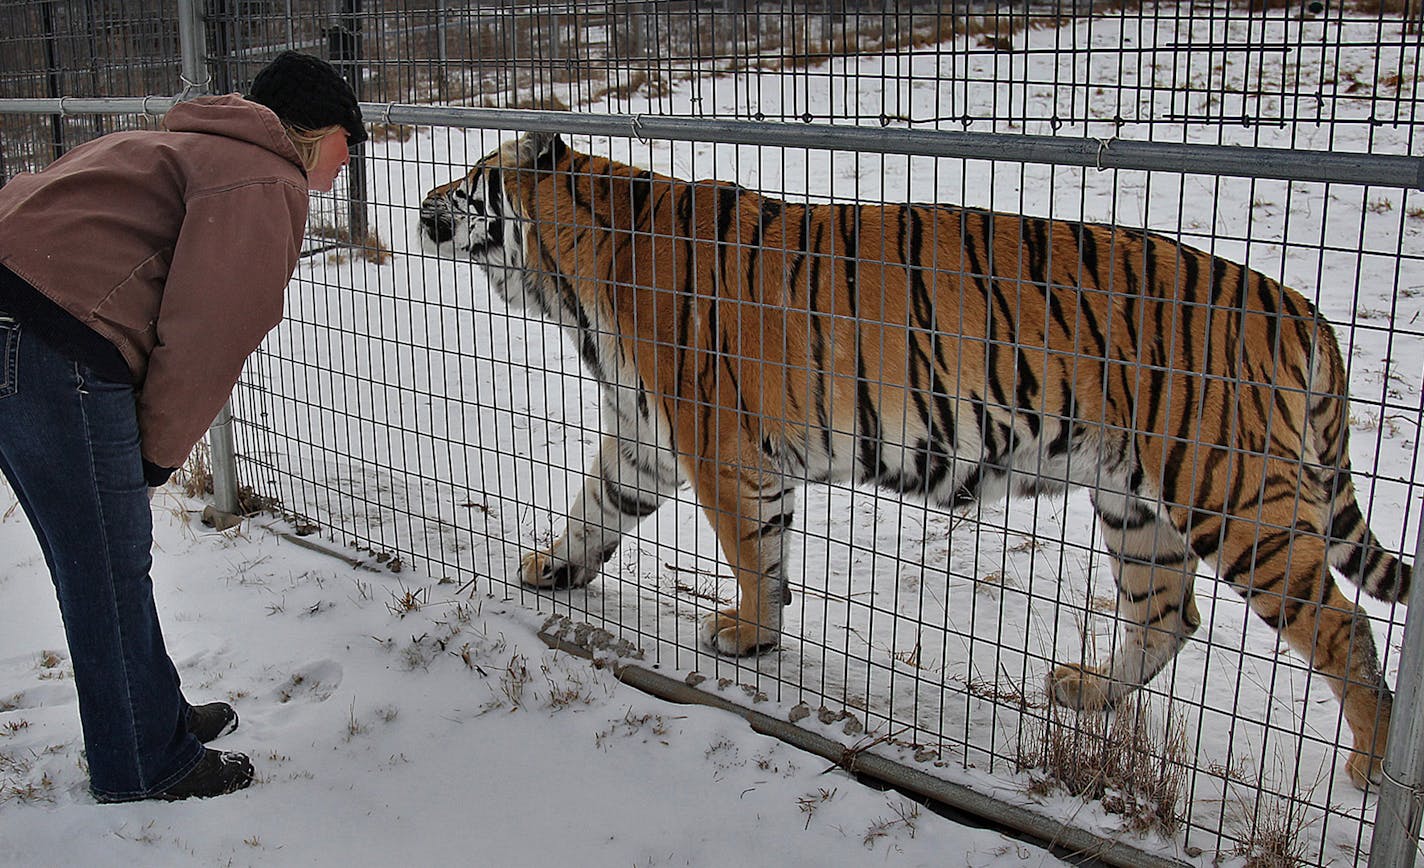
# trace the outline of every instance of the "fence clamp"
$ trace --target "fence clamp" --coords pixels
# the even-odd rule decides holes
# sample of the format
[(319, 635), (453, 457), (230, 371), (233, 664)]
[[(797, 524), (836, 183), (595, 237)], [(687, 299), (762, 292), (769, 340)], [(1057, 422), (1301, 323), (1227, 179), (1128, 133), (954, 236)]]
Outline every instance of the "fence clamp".
[(1384, 780), (1401, 790), (1409, 794), (1411, 811), (1414, 816), (1424, 815), (1424, 784), (1416, 784), (1412, 785), (1399, 780), (1390, 774), (1389, 770), (1385, 764), (1381, 762), (1381, 775)]
[(1102, 163), (1102, 157), (1108, 151), (1110, 144), (1118, 138), (1115, 135), (1107, 139), (1097, 139), (1098, 147), (1096, 161), (1096, 169), (1100, 172), (1104, 170)]
[(196, 90), (200, 93), (205, 92), (212, 79), (210, 74), (206, 76), (201, 82), (193, 82), (184, 75), (180, 74), (180, 81), (183, 85), (183, 89), (178, 96), (178, 101), (184, 101), (193, 97)]

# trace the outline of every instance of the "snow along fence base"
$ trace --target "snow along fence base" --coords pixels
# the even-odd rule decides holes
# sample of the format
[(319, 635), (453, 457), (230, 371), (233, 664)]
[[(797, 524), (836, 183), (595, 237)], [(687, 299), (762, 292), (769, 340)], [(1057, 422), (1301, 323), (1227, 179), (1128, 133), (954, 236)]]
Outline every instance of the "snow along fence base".
[[(584, 657), (599, 666), (611, 666), (618, 680), (671, 703), (706, 705), (743, 718), (755, 732), (773, 737), (822, 758), (856, 776), (862, 776), (967, 814), (1028, 837), (1041, 846), (1123, 868), (1185, 868), (1188, 864), (1139, 849), (1121, 840), (1110, 839), (986, 795), (974, 789), (915, 769), (913, 760), (886, 758), (875, 753), (877, 742), (845, 742), (799, 725), (798, 721), (820, 721), (831, 728), (848, 718), (823, 707), (818, 714), (803, 704), (793, 707), (784, 720), (719, 695), (723, 692), (755, 697), (755, 689), (745, 685), (712, 682), (694, 673), (683, 682), (642, 665), (642, 651), (598, 627), (559, 615), (550, 615), (538, 635), (551, 649)], [(852, 716), (850, 726), (842, 726), (842, 733), (863, 732)]]

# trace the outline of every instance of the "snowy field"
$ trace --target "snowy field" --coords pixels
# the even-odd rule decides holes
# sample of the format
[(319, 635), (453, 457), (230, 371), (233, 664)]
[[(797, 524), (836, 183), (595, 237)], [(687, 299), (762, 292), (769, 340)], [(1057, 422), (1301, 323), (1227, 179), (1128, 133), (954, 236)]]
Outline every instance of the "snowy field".
[[(0, 863), (101, 862), (283, 864), (453, 859), (480, 864), (846, 864), (1043, 864), (1053, 857), (910, 807), (902, 797), (861, 788), (822, 761), (754, 735), (728, 714), (652, 700), (579, 661), (547, 652), (532, 632), (550, 611), (593, 623), (640, 647), (645, 665), (727, 696), (787, 719), (799, 703), (854, 713), (866, 731), (842, 739), (1112, 838), (1189, 861), (1243, 861), (1236, 842), (1254, 838), (1295, 799), (1308, 862), (1350, 864), (1368, 843), (1374, 796), (1360, 797), (1343, 774), (1337, 703), (1209, 573), (1197, 581), (1204, 627), (1153, 687), (1148, 714), (1158, 735), (1172, 721), (1186, 733), (1185, 825), (1170, 835), (1126, 831), (1121, 816), (1048, 789), (1019, 765), (1044, 718), (1042, 680), (1052, 661), (1089, 657), (1112, 642), (1112, 583), (1083, 494), (946, 513), (863, 489), (812, 487), (801, 497), (801, 566), (781, 648), (756, 660), (725, 660), (698, 646), (696, 620), (736, 591), (688, 492), (629, 537), (599, 582), (573, 593), (531, 594), (512, 583), (518, 556), (553, 536), (597, 441), (597, 392), (553, 329), (509, 315), (472, 266), (422, 256), (412, 226), (418, 201), (512, 133), (430, 129), (372, 146), (373, 228), (394, 252), (382, 265), (331, 257), (304, 262), (289, 293), (288, 319), (249, 368), (236, 413), (261, 427), (241, 432), (244, 479), (316, 524), (317, 534), (376, 567), (359, 570), (295, 547), (252, 520), (237, 534), (217, 535), (191, 521), (192, 504), (171, 491), (159, 500), (156, 582), (172, 648), (192, 698), (231, 697), (245, 724), (227, 743), (252, 750), (260, 781), (250, 792), (207, 805), (95, 807), (84, 792), (77, 724), (54, 608), (37, 550), (16, 510), (0, 522)], [(721, 177), (788, 199), (944, 202), (1153, 229), (1253, 267), (1302, 291), (1337, 325), (1351, 367), (1353, 456), (1362, 505), (1385, 545), (1412, 551), (1419, 510), (1418, 424), (1424, 352), (1424, 202), (1395, 190), (603, 138), (573, 137), (574, 147), (684, 177)], [(1149, 131), (1112, 126), (1121, 93), (1141, 93), (1134, 116), (1208, 112), (1281, 116), (1285, 107), (1251, 90), (1300, 89), (1387, 69), (1418, 75), (1395, 24), (1295, 22), (1282, 16), (1229, 23), (1098, 19), (1018, 36), (1026, 48), (1158, 44), (1151, 67), (1124, 68), (1102, 50), (971, 55), (937, 83), (934, 53), (834, 61), (817, 75), (760, 73), (686, 82), (656, 99), (579, 107), (590, 111), (749, 114), (828, 114), (930, 116), (950, 105), (980, 116), (1012, 103), (1024, 132), (1046, 134), (1065, 100), (1104, 123), (1059, 134), (1146, 139)], [(1184, 140), (1408, 153), (1408, 129), (1330, 123), (1176, 129)], [(1171, 44), (1297, 39), (1299, 29), (1351, 46), (1273, 67), (1200, 63)], [(1400, 630), (1388, 607), (1369, 604), (1392, 684)], [(1201, 76), (1233, 104), (1195, 105), (1159, 84)], [(1121, 81), (1123, 90), (995, 85), (1056, 79)], [(1330, 103), (1342, 119), (1367, 101)]]

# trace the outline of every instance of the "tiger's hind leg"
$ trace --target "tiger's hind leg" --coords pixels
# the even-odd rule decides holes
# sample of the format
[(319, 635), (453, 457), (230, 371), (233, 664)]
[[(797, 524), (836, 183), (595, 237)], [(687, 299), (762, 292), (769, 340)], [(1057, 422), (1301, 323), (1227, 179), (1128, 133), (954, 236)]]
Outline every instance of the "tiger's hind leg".
[(681, 481), (675, 465), (662, 449), (606, 434), (601, 441), (599, 453), (570, 509), (565, 531), (550, 548), (525, 555), (521, 563), (521, 578), (525, 584), (540, 588), (565, 589), (587, 585), (617, 550), (623, 535), (659, 508), (662, 502), (675, 491)]
[(1112, 497), (1110, 508), (1095, 498), (1102, 534), (1111, 559), (1112, 570), (1118, 590), (1117, 617), (1124, 625), (1107, 662), (1098, 665), (1074, 664), (1057, 666), (1048, 678), (1048, 693), (1055, 703), (1090, 711), (1108, 708), (1152, 679), (1177, 653), (1200, 622), (1193, 587), (1198, 558), (1191, 551), (1181, 533), (1138, 500)]
[(1370, 621), (1365, 611), (1343, 595), (1326, 564), (1326, 546), (1322, 535), (1304, 528), (1290, 528), (1285, 520), (1275, 522), (1276, 526), (1246, 518), (1231, 518), (1221, 536), (1221, 548), (1215, 557), (1218, 575), (1246, 598), (1253, 611), (1281, 634), (1292, 650), (1326, 678), (1341, 705), (1353, 738), (1353, 749), (1346, 768), (1357, 788), (1380, 780), (1392, 708), (1392, 695), (1383, 678)]

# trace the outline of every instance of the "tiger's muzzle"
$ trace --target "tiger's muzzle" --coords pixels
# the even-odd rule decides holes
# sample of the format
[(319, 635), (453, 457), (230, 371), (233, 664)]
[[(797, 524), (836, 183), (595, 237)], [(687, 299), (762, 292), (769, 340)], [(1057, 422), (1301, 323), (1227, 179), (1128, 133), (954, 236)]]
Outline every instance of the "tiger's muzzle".
[(439, 211), (422, 211), (419, 220), (421, 230), (431, 242), (437, 245), (453, 241), (455, 234), (455, 221), (447, 212)]

